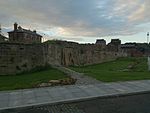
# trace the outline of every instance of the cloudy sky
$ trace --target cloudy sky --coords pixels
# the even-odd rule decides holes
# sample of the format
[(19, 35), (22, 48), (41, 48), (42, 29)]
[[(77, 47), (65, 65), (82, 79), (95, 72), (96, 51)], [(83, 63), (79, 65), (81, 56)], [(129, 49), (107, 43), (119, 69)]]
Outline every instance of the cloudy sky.
[(128, 41), (137, 42), (146, 42), (146, 33), (150, 31), (150, 0), (0, 0), (0, 22), (3, 29), (3, 33), (13, 29), (13, 23), (16, 22), (23, 27), (29, 29), (33, 30), (35, 29), (46, 38), (51, 39), (56, 39), (69, 40), (83, 43), (87, 42), (90, 43), (94, 43), (97, 38), (105, 38), (108, 42), (112, 38), (120, 38), (124, 42), (130, 42)]

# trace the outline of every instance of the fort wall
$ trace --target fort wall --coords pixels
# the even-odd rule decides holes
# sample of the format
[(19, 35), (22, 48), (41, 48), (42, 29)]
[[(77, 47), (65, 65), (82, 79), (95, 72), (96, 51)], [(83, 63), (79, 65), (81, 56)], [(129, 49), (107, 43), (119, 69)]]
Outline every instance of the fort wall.
[(25, 71), (28, 71), (36, 67), (40, 66), (44, 66), (46, 62), (44, 46), (40, 44), (22, 44), (0, 43), (0, 75), (5, 75), (21, 73)]
[(48, 64), (62, 65), (66, 66), (70, 66), (70, 65), (74, 66), (83, 65), (88, 65), (100, 63), (110, 61), (115, 59), (119, 57), (123, 57), (127, 54), (117, 50), (119, 49), (115, 47), (114, 46), (114, 50), (111, 45), (111, 47), (111, 50), (109, 50), (110, 47), (106, 46), (103, 46), (95, 44), (81, 44), (70, 42), (69, 42), (58, 41), (53, 44), (49, 44), (47, 45), (48, 49), (47, 56), (47, 60)]
[(40, 66), (44, 66), (48, 64), (57, 65), (70, 66), (70, 65), (74, 66), (83, 65), (87, 65), (100, 63), (116, 59), (116, 58), (125, 56), (126, 54), (120, 52), (114, 49), (116, 48), (116, 47), (110, 51), (108, 47), (95, 44), (80, 44), (72, 42), (58, 41), (54, 41), (53, 43), (31, 44), (25, 44), (5, 43), (0, 43), (0, 75), (5, 75), (23, 73), (21, 72), (29, 71), (35, 68)]

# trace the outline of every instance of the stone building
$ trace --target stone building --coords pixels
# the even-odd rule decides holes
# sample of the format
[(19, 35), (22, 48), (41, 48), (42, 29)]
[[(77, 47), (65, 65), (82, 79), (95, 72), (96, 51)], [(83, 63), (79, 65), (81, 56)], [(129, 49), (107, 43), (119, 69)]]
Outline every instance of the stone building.
[(119, 39), (111, 39), (111, 44), (116, 45), (116, 46), (121, 45), (121, 40)]
[(9, 37), (9, 41), (12, 43), (21, 43), (28, 44), (37, 43), (41, 43), (42, 39), (42, 36), (38, 34), (37, 34), (35, 30), (33, 31), (25, 29), (23, 29), (20, 25), (19, 28), (17, 23), (15, 23), (14, 26), (14, 30), (9, 32), (8, 31)]
[[(123, 44), (119, 47), (121, 47), (121, 51), (124, 53), (127, 53), (128, 56), (133, 57), (139, 57), (146, 56), (146, 55), (148, 51), (146, 52), (144, 49), (146, 48), (140, 47), (140, 44), (134, 43), (126, 43), (124, 44)], [(143, 44), (142, 43), (142, 45), (143, 45)]]
[(97, 39), (96, 42), (97, 46), (98, 45), (106, 46), (106, 41), (103, 39)]
[(117, 51), (115, 52), (119, 51), (121, 43), (121, 40), (119, 39), (111, 39), (111, 42), (107, 45), (108, 47), (108, 51)]

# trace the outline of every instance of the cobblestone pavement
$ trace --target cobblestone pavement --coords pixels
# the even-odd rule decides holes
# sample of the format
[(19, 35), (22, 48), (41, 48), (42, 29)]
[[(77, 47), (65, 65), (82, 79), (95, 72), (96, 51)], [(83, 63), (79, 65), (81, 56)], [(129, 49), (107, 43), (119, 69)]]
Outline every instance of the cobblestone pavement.
[(97, 80), (94, 78), (87, 76), (86, 76), (82, 73), (77, 72), (65, 67), (59, 66), (52, 66), (52, 67), (57, 69), (65, 73), (73, 78), (77, 79), (77, 80), (76, 84), (79, 85), (95, 84), (98, 84), (103, 82)]
[(84, 110), (79, 109), (75, 104), (60, 104), (62, 105), (57, 105), (47, 106), (49, 105), (39, 107), (25, 108), (20, 109), (8, 110), (0, 111), (0, 113), (86, 113), (82, 111)]
[(76, 105), (70, 104), (64, 104), (60, 105), (56, 105), (52, 106), (40, 107), (37, 109), (43, 110), (47, 110), (48, 112), (49, 113), (84, 113), (82, 110), (78, 109)]

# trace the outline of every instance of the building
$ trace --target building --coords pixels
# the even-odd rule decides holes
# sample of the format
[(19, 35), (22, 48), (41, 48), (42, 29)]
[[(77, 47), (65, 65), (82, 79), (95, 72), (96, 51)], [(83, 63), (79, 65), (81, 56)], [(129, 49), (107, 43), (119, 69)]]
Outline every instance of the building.
[(147, 55), (149, 52), (149, 48), (148, 44), (140, 43), (127, 43), (123, 44), (119, 47), (121, 47), (121, 50), (123, 53), (127, 53), (128, 56), (134, 57), (138, 57), (147, 56)]
[(97, 39), (96, 41), (96, 45), (99, 45), (106, 46), (106, 41), (103, 39)]
[(121, 40), (119, 39), (111, 39), (111, 42), (106, 46), (108, 46), (108, 50), (111, 51), (117, 51), (115, 52), (119, 51), (121, 43)]
[(9, 32), (8, 31), (9, 37), (9, 41), (12, 43), (21, 43), (28, 44), (37, 43), (41, 43), (42, 39), (42, 36), (38, 34), (37, 34), (35, 30), (33, 31), (25, 29), (23, 29), (20, 25), (19, 28), (17, 23), (15, 23), (14, 26), (14, 30)]
[(117, 46), (121, 44), (121, 40), (119, 39), (111, 39), (111, 44), (116, 45)]

